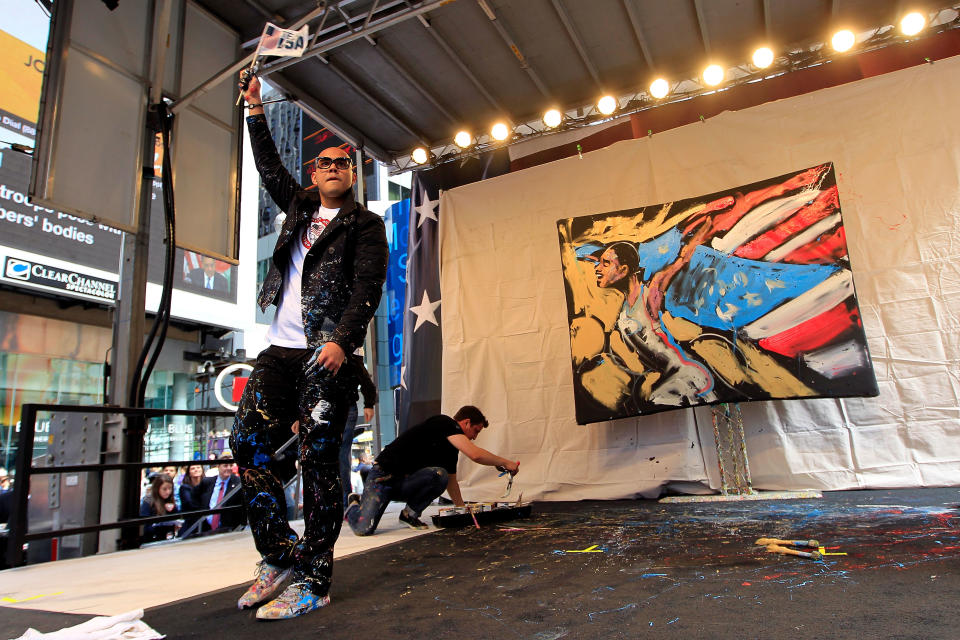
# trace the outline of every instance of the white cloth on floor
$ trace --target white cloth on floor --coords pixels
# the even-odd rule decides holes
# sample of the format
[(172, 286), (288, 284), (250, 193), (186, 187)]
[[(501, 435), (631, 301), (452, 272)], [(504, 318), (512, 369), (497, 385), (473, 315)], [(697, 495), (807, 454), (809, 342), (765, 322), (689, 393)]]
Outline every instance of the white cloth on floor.
[(31, 628), (15, 640), (150, 640), (166, 638), (142, 621), (143, 610), (139, 609), (114, 616), (98, 616), (78, 625), (47, 633), (43, 633)]

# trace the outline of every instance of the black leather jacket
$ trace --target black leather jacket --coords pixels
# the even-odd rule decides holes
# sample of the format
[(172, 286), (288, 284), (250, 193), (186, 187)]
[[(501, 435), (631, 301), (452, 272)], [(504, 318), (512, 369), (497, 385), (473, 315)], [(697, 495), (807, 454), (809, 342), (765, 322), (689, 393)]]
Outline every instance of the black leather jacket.
[[(356, 202), (351, 188), (338, 213), (315, 242), (304, 259), (301, 289), (301, 311), (308, 347), (315, 348), (328, 341), (336, 342), (348, 355), (363, 343), (367, 327), (377, 308), (386, 276), (388, 248), (383, 220)], [(265, 311), (270, 304), (278, 305), (289, 256), (291, 242), (296, 240), (298, 228), (321, 206), (319, 193), (305, 191), (283, 166), (263, 115), (247, 117), (254, 157), (264, 185), (277, 205), (287, 214), (273, 253), (271, 266), (258, 297), (259, 307)]]

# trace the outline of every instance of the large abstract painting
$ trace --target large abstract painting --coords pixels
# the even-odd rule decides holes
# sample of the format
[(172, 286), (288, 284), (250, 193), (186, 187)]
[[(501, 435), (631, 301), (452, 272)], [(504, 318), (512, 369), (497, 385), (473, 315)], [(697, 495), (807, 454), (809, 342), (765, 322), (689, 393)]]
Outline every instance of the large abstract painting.
[(878, 393), (855, 294), (833, 165), (829, 163), (718, 193), (636, 209), (558, 220), (558, 226), (569, 323), (577, 422), (582, 424), (703, 404), (793, 398), (872, 396)]

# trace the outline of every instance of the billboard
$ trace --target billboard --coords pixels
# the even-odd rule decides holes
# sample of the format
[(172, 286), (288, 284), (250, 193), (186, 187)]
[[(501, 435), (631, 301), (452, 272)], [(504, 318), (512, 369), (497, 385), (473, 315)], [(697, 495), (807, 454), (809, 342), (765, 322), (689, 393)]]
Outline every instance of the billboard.
[[(8, 285), (110, 303), (115, 301), (123, 232), (107, 225), (34, 204), (26, 194), (30, 173), (30, 156), (11, 150), (0, 150), (0, 282)], [(236, 302), (236, 267), (222, 260), (177, 248), (174, 263), (174, 288), (229, 302)], [(152, 197), (148, 282), (162, 284), (165, 251), (162, 201), (159, 183), (154, 181)], [(202, 278), (205, 269), (212, 275)]]
[(15, 132), (32, 139), (36, 134), (36, 125), (45, 59), (45, 53), (5, 31), (0, 30), (0, 49), (5, 53), (0, 59), (0, 125), (5, 130)]
[(27, 191), (30, 175), (30, 157), (24, 154), (3, 149), (0, 153), (0, 244), (51, 256), (80, 265), (107, 271), (117, 271), (122, 239), (120, 230), (61, 212), (34, 204), (28, 198)]

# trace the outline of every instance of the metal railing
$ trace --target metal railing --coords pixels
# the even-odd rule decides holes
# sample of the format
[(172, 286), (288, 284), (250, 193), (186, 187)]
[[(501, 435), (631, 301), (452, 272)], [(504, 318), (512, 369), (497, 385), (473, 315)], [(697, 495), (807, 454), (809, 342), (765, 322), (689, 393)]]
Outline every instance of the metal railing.
[[(209, 410), (189, 410), (46, 404), (24, 404), (22, 408), (11, 516), (9, 524), (6, 557), (8, 566), (19, 566), (25, 563), (24, 545), (30, 541), (133, 527), (187, 517), (201, 516), (243, 509), (240, 505), (177, 513), (176, 519), (166, 515), (143, 517), (127, 517), (113, 522), (28, 533), (28, 501), (30, 490), (30, 479), (33, 475), (86, 472), (99, 474), (101, 482), (103, 472), (113, 470), (127, 471), (123, 480), (129, 484), (135, 477), (139, 488), (141, 469), (156, 466), (184, 466), (196, 464), (233, 464), (233, 459), (170, 461), (165, 462), (143, 461), (37, 467), (33, 466), (34, 440), (37, 412), (51, 412), (93, 413), (106, 415), (117, 414), (144, 420), (149, 418), (170, 416), (209, 417), (232, 417), (234, 412)], [(278, 451), (277, 456), (291, 444), (292, 440)], [(136, 456), (142, 458), (142, 447)], [(102, 504), (102, 493), (97, 501)]]

